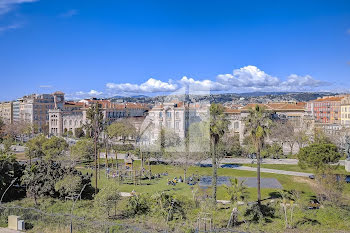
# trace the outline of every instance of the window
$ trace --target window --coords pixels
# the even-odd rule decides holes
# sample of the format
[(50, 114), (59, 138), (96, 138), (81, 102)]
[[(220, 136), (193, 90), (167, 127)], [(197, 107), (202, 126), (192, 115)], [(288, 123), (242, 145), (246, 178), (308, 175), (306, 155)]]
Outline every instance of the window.
[(159, 118), (162, 118), (162, 112), (159, 112)]
[(179, 123), (178, 120), (175, 124), (175, 129), (177, 129), (178, 131), (179, 127)]
[(166, 112), (166, 114), (167, 118), (171, 118), (171, 112)]
[(176, 116), (175, 114), (176, 118), (179, 118), (179, 112), (176, 112)]

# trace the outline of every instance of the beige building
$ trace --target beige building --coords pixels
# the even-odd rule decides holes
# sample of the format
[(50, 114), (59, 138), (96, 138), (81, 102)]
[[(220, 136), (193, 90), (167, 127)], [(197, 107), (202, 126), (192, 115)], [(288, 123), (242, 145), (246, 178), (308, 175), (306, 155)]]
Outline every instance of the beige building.
[(75, 136), (76, 129), (83, 127), (87, 120), (86, 116), (86, 112), (89, 107), (93, 104), (99, 104), (102, 109), (103, 116), (105, 121), (109, 124), (120, 119), (125, 118), (130, 118), (134, 119), (137, 125), (142, 124), (135, 118), (144, 118), (145, 114), (148, 110), (148, 108), (146, 105), (137, 103), (126, 103), (118, 104), (114, 103), (109, 100), (86, 99), (78, 102), (64, 102), (64, 104), (53, 109), (49, 110), (49, 135), (62, 136), (67, 132), (71, 132)]
[(23, 97), (13, 102), (13, 122), (25, 122), (33, 125), (38, 128), (39, 132), (43, 132), (44, 128), (48, 127), (49, 121), (49, 110), (55, 108), (55, 98), (56, 100), (56, 105), (61, 108), (64, 103), (64, 93), (58, 91), (51, 94), (34, 94)]
[[(159, 104), (150, 110), (145, 123), (152, 122), (153, 126), (149, 136), (149, 143), (151, 144), (158, 139), (162, 128), (172, 130), (177, 133), (180, 138), (184, 138), (187, 130), (192, 123), (199, 122), (208, 118), (209, 114), (209, 105), (205, 103), (203, 104), (191, 104), (185, 107), (183, 102), (173, 102), (169, 103), (165, 103)], [(186, 123), (186, 119), (189, 121)]]
[(0, 104), (0, 117), (6, 125), (7, 124), (12, 124), (13, 122), (13, 103), (11, 102), (3, 102), (1, 103)]
[(346, 126), (350, 126), (350, 96), (347, 96), (341, 100), (341, 125)]

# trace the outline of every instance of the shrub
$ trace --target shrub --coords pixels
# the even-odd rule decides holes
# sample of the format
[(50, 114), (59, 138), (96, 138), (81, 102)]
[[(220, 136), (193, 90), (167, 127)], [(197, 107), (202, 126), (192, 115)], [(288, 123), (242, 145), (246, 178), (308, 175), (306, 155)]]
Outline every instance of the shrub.
[(129, 199), (127, 205), (127, 213), (132, 216), (136, 215), (140, 215), (145, 214), (150, 211), (150, 201), (146, 196), (142, 195), (137, 195), (130, 198)]
[(271, 219), (274, 218), (275, 213), (275, 209), (269, 204), (266, 205), (262, 204), (254, 203), (253, 205), (249, 206), (246, 210), (245, 214), (244, 214), (250, 222), (258, 223), (265, 222), (271, 222)]
[(109, 216), (110, 216), (110, 211), (114, 208), (116, 208), (116, 205), (120, 198), (119, 190), (117, 185), (110, 185), (105, 187), (95, 196), (94, 200), (95, 202), (94, 203), (95, 207), (101, 210), (101, 211)]

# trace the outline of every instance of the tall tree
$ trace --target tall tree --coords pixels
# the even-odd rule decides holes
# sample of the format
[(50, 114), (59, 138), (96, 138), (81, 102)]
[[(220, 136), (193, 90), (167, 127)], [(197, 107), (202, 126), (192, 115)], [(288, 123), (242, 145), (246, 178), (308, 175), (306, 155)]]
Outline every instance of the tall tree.
[(262, 107), (257, 105), (250, 110), (249, 115), (245, 119), (245, 134), (251, 137), (255, 150), (257, 157), (257, 180), (258, 188), (257, 186), (258, 198), (258, 204), (260, 207), (261, 201), (261, 181), (260, 177), (261, 155), (261, 151), (265, 143), (265, 140), (268, 135), (271, 122), (271, 114)]
[(56, 137), (54, 136), (47, 140), (42, 144), (42, 150), (45, 155), (45, 159), (48, 160), (59, 160), (64, 154), (68, 148), (68, 143), (62, 138)]
[(217, 148), (220, 141), (220, 140), (223, 136), (228, 130), (229, 121), (225, 118), (224, 109), (223, 105), (217, 104), (211, 104), (210, 109), (210, 139), (212, 163), (213, 171), (212, 184), (213, 188), (213, 192), (212, 197), (214, 202), (216, 203), (217, 193), (217, 168), (218, 164), (217, 157), (217, 152), (218, 154)]
[(38, 136), (31, 139), (26, 143), (26, 148), (25, 152), (27, 157), (29, 157), (29, 161), (31, 165), (31, 162), (32, 158), (41, 158), (45, 156), (45, 154), (43, 150), (43, 144), (49, 139), (46, 139), (44, 135), (38, 135)]
[(324, 143), (320, 142), (322, 143), (315, 143), (301, 149), (298, 155), (299, 162), (298, 163), (301, 168), (309, 167), (314, 169), (319, 172), (321, 172), (325, 170), (325, 168), (331, 168), (331, 164), (337, 163), (341, 157), (341, 156), (338, 150), (337, 146), (331, 143)]
[(77, 143), (71, 147), (71, 157), (74, 162), (81, 160), (92, 160), (94, 157), (94, 144), (93, 140), (89, 139), (82, 139), (78, 141), (77, 142)]
[(132, 137), (136, 135), (136, 129), (132, 123), (126, 119), (123, 120), (117, 121), (108, 126), (107, 130), (107, 134), (112, 138), (119, 139), (117, 138), (121, 138), (124, 144), (129, 137)]
[(91, 105), (86, 114), (87, 121), (84, 127), (91, 137), (92, 137), (94, 141), (94, 145), (95, 165), (95, 193), (97, 194), (98, 187), (97, 186), (98, 173), (97, 168), (98, 153), (98, 149), (97, 147), (100, 134), (103, 129), (104, 118), (103, 113), (99, 104), (97, 103), (92, 105)]
[(9, 200), (12, 199), (17, 196), (18, 198), (19, 193), (17, 189), (12, 184), (19, 186), (20, 182), (20, 179), (23, 173), (23, 166), (19, 164), (14, 155), (0, 151), (0, 202), (2, 197), (4, 201), (5, 200)]
[(2, 136), (2, 131), (5, 124), (4, 123), (3, 119), (0, 117), (0, 139)]

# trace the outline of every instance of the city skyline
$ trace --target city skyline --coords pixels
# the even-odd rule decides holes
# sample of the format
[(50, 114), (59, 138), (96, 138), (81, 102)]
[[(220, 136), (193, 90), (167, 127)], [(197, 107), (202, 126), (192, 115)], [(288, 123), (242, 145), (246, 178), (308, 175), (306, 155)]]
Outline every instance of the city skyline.
[(49, 93), (60, 90), (67, 94), (67, 99), (80, 99), (88, 97), (109, 97), (117, 95), (153, 95), (174, 93), (189, 83), (194, 89), (221, 93), (226, 92), (235, 93), (257, 91), (330, 91), (349, 92), (350, 86), (347, 81), (350, 73), (349, 57), (348, 52), (350, 48), (350, 4), (346, 1), (290, 1), (281, 3), (252, 1), (250, 4), (225, 1), (218, 3), (207, 1), (179, 1), (175, 4), (154, 1), (102, 2), (60, 1), (20, 0), (1, 0), (0, 5), (0, 52), (0, 76), (3, 83), (0, 88), (0, 101), (13, 100), (29, 93)]

